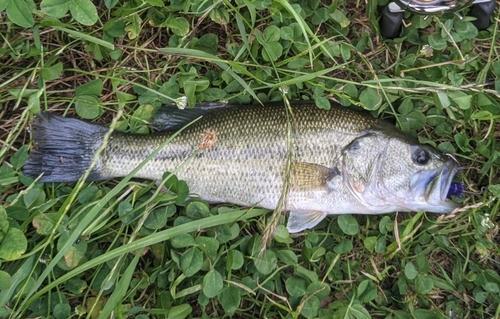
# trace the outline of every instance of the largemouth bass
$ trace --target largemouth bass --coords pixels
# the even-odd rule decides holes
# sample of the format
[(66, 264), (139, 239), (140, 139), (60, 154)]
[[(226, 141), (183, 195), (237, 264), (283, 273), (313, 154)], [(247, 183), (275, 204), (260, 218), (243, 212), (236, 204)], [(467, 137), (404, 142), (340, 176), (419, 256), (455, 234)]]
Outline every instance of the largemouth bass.
[[(290, 212), (287, 227), (291, 233), (314, 227), (329, 214), (378, 214), (399, 211), (424, 211), (438, 213), (449, 213), (459, 206), (450, 199), (450, 195), (461, 193), (460, 184), (452, 182), (458, 170), (458, 164), (452, 156), (446, 155), (427, 145), (422, 145), (390, 124), (364, 113), (334, 105), (330, 110), (319, 109), (312, 102), (294, 102), (289, 109), (282, 104), (224, 107), (217, 106), (191, 110), (175, 110), (170, 117), (169, 131), (147, 135), (127, 134), (114, 131), (87, 179), (96, 181), (126, 176), (181, 126), (200, 114), (204, 114), (202, 118), (184, 130), (137, 172), (136, 177), (159, 181), (165, 171), (173, 172), (188, 183), (191, 192), (210, 202), (229, 203), (245, 206), (258, 206), (270, 209), (278, 207), (280, 198), (284, 199), (284, 208)], [(43, 173), (42, 182), (73, 182), (79, 179), (89, 167), (97, 150), (101, 147), (107, 127), (70, 118), (41, 113), (36, 117), (32, 126), (33, 148), (24, 169), (26, 175), (36, 177)], [(180, 166), (191, 155), (189, 162)]]

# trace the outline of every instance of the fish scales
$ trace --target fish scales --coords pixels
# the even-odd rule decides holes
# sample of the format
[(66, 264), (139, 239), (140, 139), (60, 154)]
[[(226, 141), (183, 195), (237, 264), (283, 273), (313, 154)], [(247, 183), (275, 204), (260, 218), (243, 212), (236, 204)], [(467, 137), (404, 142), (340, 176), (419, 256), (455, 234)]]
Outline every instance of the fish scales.
[[(276, 206), (283, 187), (283, 172), (288, 154), (287, 148), (287, 111), (283, 105), (274, 105), (270, 107), (254, 106), (235, 107), (223, 112), (217, 112), (205, 115), (202, 119), (186, 129), (138, 172), (135, 176), (150, 179), (159, 179), (165, 171), (173, 171), (194, 152), (199, 152), (187, 165), (179, 169), (176, 174), (187, 182), (192, 192), (211, 202), (225, 202), (230, 197), (232, 203), (249, 206), (257, 204), (262, 207), (271, 208)], [(330, 166), (339, 155), (340, 150), (369, 125), (373, 125), (377, 120), (354, 112), (345, 112), (335, 108), (330, 111), (320, 109), (309, 103), (300, 105), (294, 104), (292, 112), (288, 117), (291, 121), (291, 143), (295, 160)], [(134, 135), (116, 134), (112, 136), (102, 156), (102, 174), (108, 178), (126, 175), (171, 135), (170, 132), (148, 135)], [(213, 131), (217, 139), (214, 146), (206, 150), (198, 150), (202, 134), (208, 131)], [(332, 142), (337, 146), (332, 149)]]
[[(284, 189), (288, 189), (285, 205), (290, 214), (287, 226), (291, 233), (315, 226), (328, 214), (377, 214), (398, 211), (412, 211), (425, 210), (438, 213), (450, 212), (459, 205), (448, 199), (449, 190), (458, 186), (452, 181), (458, 169), (456, 161), (429, 146), (420, 144), (413, 138), (407, 136), (390, 124), (369, 115), (332, 104), (331, 110), (318, 109), (312, 102), (293, 102), (290, 109), (283, 104), (236, 106), (209, 111), (200, 119), (185, 129), (137, 172), (136, 177), (159, 180), (166, 171), (173, 172), (188, 183), (191, 192), (211, 202), (227, 202), (244, 206), (258, 206), (275, 210)], [(43, 113), (38, 116), (33, 125), (34, 147), (24, 168), (25, 173), (30, 176), (45, 174), (40, 180), (48, 182), (65, 182), (77, 180), (89, 166), (94, 153), (101, 147), (103, 137), (107, 129), (101, 126)], [(126, 176), (172, 135), (173, 131), (145, 135), (129, 134), (113, 132), (94, 169), (90, 174), (90, 180), (100, 180)], [(53, 126), (63, 128), (60, 134), (47, 134)], [(289, 181), (289, 187), (285, 188), (285, 181)]]

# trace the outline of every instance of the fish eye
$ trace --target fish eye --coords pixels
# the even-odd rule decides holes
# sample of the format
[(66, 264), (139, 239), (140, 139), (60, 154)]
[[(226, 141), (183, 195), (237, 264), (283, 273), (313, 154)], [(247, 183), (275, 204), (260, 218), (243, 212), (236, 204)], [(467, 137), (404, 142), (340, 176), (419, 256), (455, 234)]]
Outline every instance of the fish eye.
[(424, 165), (428, 163), (430, 159), (430, 154), (424, 149), (419, 147), (414, 151), (412, 155), (412, 159), (414, 163), (420, 165)]

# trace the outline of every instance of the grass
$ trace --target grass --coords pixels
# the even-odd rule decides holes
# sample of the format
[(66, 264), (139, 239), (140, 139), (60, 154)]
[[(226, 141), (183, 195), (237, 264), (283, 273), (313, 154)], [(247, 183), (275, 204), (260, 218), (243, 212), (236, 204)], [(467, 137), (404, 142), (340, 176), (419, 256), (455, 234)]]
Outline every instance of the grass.
[[(378, 36), (377, 12), (386, 1), (320, 3), (316, 1), (173, 1), (167, 4), (157, 0), (80, 2), (81, 10), (69, 1), (37, 3), (7, 0), (0, 22), (0, 133), (1, 137), (0, 198), (0, 316), (14, 318), (123, 318), (203, 318), (222, 317), (255, 318), (500, 318), (499, 206), (500, 130), (500, 39), (498, 14), (489, 28), (478, 32), (467, 17), (462, 22), (451, 15), (428, 18), (407, 15), (402, 38), (387, 41)], [(330, 99), (346, 106), (359, 105), (423, 141), (457, 157), (464, 168), (462, 177), (471, 193), (463, 198), (464, 209), (451, 215), (404, 213), (375, 216), (332, 216), (313, 230), (292, 237), (280, 224), (264, 254), (262, 235), (273, 214), (261, 209), (243, 210), (225, 205), (212, 207), (199, 200), (180, 205), (187, 196), (186, 184), (170, 176), (164, 176), (174, 193), (161, 193), (155, 183), (128, 178), (98, 183), (42, 184), (24, 176), (21, 170), (28, 153), (30, 120), (41, 110), (113, 124), (116, 130), (148, 133), (147, 120), (155, 106), (172, 102), (229, 101), (235, 103), (256, 103), (284, 99), (312, 99), (321, 107)]]

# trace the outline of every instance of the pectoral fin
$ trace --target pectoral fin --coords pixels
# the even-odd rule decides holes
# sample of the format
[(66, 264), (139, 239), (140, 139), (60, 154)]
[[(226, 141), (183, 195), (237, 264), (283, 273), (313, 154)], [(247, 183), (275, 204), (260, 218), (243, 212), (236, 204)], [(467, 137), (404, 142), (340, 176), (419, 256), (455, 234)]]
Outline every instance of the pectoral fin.
[(324, 212), (318, 211), (290, 211), (289, 217), (288, 219), (287, 228), (290, 233), (296, 233), (301, 231), (305, 229), (313, 228), (315, 226), (324, 219), (328, 215)]
[(294, 164), (292, 168), (290, 174), (290, 182), (291, 188), (295, 191), (304, 191), (311, 190), (324, 189), (329, 188), (330, 181), (341, 174), (337, 168), (332, 169), (321, 165), (311, 163), (299, 162)]

